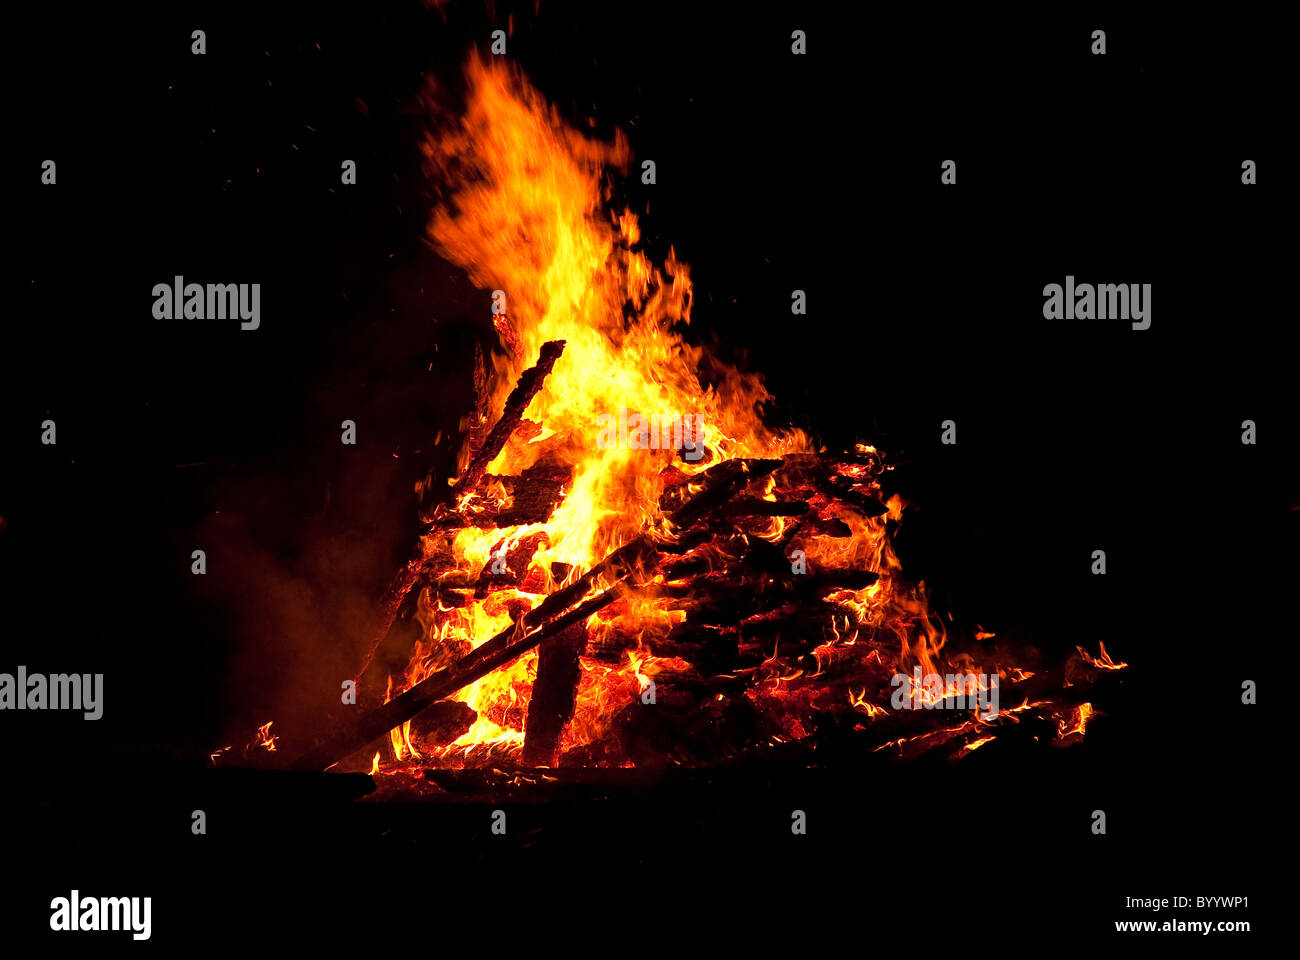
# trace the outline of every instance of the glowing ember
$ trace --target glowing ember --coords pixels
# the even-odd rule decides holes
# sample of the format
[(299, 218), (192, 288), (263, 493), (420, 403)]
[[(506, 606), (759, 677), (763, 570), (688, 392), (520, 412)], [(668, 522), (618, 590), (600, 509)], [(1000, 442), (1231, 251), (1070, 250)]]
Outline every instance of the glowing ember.
[(1097, 714), (1091, 703), (1083, 703), (1072, 710), (1064, 717), (1058, 720), (1059, 738), (1063, 740), (1075, 734), (1083, 735), (1090, 719)]
[[(245, 749), (250, 750), (258, 748), (273, 752), (276, 750), (276, 741), (279, 736), (272, 736), (269, 731), (272, 725), (273, 721), (269, 721), (259, 727), (254, 738)], [(215, 761), (215, 754), (213, 758)]]
[(1086, 663), (1098, 669), (1107, 670), (1121, 670), (1129, 665), (1126, 663), (1117, 663), (1112, 660), (1106, 650), (1104, 642), (1099, 642), (1100, 658), (1096, 659), (1092, 658), (1082, 647), (1077, 648), (1080, 656)]

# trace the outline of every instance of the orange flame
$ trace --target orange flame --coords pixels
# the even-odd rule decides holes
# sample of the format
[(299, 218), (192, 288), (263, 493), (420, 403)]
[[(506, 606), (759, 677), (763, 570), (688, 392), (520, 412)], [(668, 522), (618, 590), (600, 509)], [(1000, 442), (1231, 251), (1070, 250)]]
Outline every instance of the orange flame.
[[(759, 413), (770, 397), (759, 378), (720, 363), (684, 339), (694, 294), (689, 271), (671, 248), (661, 265), (646, 254), (636, 213), (613, 208), (613, 172), (627, 171), (632, 152), (621, 131), (607, 144), (574, 131), (514, 67), (474, 55), (466, 65), (467, 93), (463, 116), (451, 117), (435, 89), (428, 100), (439, 129), (422, 146), (430, 173), (446, 188), (428, 226), (433, 247), (495, 299), (493, 322), (503, 350), (493, 356), (479, 411), (469, 419), (458, 466), (466, 467), (485, 426), (546, 341), (563, 339), (566, 349), (524, 414), (529, 422), (488, 466), (490, 475), (518, 477), (528, 468), (561, 464), (572, 472), (550, 519), (503, 530), (468, 528), (426, 537), (425, 554), (450, 557), (446, 581), (472, 584), (489, 563), (526, 548), (526, 571), (483, 595), (470, 589), (422, 592), (416, 612), (424, 632), (402, 677), (389, 679), (390, 698), (509, 627), (514, 617), (621, 545), (662, 523), (658, 506), (668, 472), (687, 483), (702, 469), (727, 459), (815, 452), (804, 432), (768, 428)], [(900, 523), (906, 504), (895, 494), (876, 518), (828, 502), (820, 520), (848, 525), (850, 536), (808, 536), (802, 545), (810, 569), (873, 570), (879, 579), (864, 590), (839, 590), (827, 597), (830, 637), (815, 651), (815, 666), (793, 667), (777, 650), (754, 672), (750, 700), (783, 718), (781, 738), (806, 737), (819, 692), (814, 682), (849, 654), (878, 668), (943, 673), (947, 628), (930, 610), (924, 585), (906, 586), (885, 525)], [(575, 712), (563, 735), (563, 751), (593, 744), (605, 735), (617, 710), (647, 691), (653, 675), (690, 666), (649, 655), (649, 648), (686, 619), (664, 591), (650, 590), (615, 604), (588, 622), (588, 653), (581, 657)], [(408, 723), (389, 733), (394, 759), (425, 757), (436, 763), (469, 763), (520, 750), (538, 656), (531, 652), (461, 690), (456, 696), (476, 712), (472, 727), (451, 744), (416, 744)], [(703, 424), (704, 454), (694, 462), (670, 441), (653, 450), (600, 442), (600, 415), (673, 419), (688, 416)], [(860, 443), (839, 477), (857, 493), (874, 498), (886, 465), (874, 447)], [(848, 694), (848, 707), (868, 722), (886, 711), (862, 689)], [(788, 528), (782, 517), (755, 523), (745, 534), (777, 542)], [(511, 494), (501, 482), (489, 480), (475, 496), (502, 504)], [(762, 496), (775, 499), (771, 481)]]
[(278, 736), (272, 736), (269, 732), (274, 721), (269, 721), (259, 727), (257, 732), (247, 749), (261, 748), (271, 752), (276, 751), (276, 743)]

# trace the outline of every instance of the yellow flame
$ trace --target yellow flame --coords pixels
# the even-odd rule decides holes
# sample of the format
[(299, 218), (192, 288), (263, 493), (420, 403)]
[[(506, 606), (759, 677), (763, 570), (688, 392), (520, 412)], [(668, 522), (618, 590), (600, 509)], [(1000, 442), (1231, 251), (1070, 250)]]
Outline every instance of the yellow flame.
[[(555, 569), (571, 579), (659, 521), (658, 502), (666, 483), (689, 482), (700, 470), (729, 458), (815, 453), (801, 430), (771, 430), (758, 411), (771, 398), (759, 378), (718, 362), (682, 336), (691, 318), (693, 290), (689, 269), (671, 248), (661, 264), (647, 255), (637, 214), (612, 204), (613, 173), (626, 172), (633, 157), (621, 131), (608, 143), (574, 131), (515, 68), (503, 60), (473, 56), (466, 65), (467, 92), (463, 114), (451, 117), (437, 89), (428, 98), (436, 129), (423, 146), (428, 169), (442, 190), (427, 231), (435, 249), (483, 290), (504, 293), (504, 310), (491, 316), (503, 350), (492, 355), (484, 395), (458, 457), (463, 470), (522, 372), (536, 361), (543, 343), (562, 338), (567, 346), (524, 415), (532, 426), (505, 446), (487, 470), (494, 476), (518, 476), (530, 467), (562, 465), (572, 473), (549, 520), (504, 530), (467, 528), (426, 538), (425, 554), (450, 557), (444, 579), (461, 587), (421, 593), (417, 615), (423, 633), (401, 678), (389, 678), (390, 697), (488, 641), (557, 587)], [(906, 503), (894, 494), (882, 516), (869, 518), (848, 507), (827, 505), (819, 520), (847, 524), (848, 537), (808, 536), (798, 541), (810, 569), (873, 570), (879, 579), (867, 589), (835, 591), (826, 597), (834, 639), (817, 657), (819, 675), (836, 652), (851, 643), (889, 644), (899, 669), (941, 673), (947, 629), (930, 611), (924, 585), (905, 586), (886, 526), (901, 522)], [(659, 588), (612, 605), (588, 623), (589, 644), (626, 650), (627, 658), (582, 656), (574, 716), (563, 732), (562, 750), (583, 746), (603, 737), (616, 711), (646, 690), (655, 671), (676, 668), (649, 656), (649, 648), (686, 618)], [(520, 749), (538, 656), (531, 652), (455, 694), (477, 714), (470, 729), (451, 744), (417, 744), (408, 724), (389, 732), (393, 755), (458, 763)], [(658, 449), (635, 449), (609, 422), (639, 417), (702, 418), (705, 455), (693, 462), (660, 433)], [(841, 481), (860, 494), (876, 497), (885, 463), (874, 446), (860, 443), (838, 468)], [(493, 557), (535, 543), (524, 577), (479, 594), (472, 587)], [(804, 674), (773, 653), (753, 674), (768, 696), (786, 697)], [(791, 527), (785, 517), (750, 523), (743, 534), (779, 543)], [(476, 510), (510, 501), (507, 485), (489, 479), (477, 492)], [(849, 697), (849, 708), (875, 717), (885, 710), (867, 700), (866, 689)], [(790, 709), (786, 734), (798, 738), (810, 729)], [(760, 497), (775, 500), (775, 481), (769, 478)]]

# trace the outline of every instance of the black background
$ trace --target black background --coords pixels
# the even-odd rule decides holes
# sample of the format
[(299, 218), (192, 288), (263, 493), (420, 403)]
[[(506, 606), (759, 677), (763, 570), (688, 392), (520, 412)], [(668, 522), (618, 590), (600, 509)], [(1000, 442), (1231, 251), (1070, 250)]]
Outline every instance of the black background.
[[(33, 18), (14, 31), (9, 311), (4, 330), (0, 558), (5, 610), (0, 670), (105, 672), (106, 717), (95, 724), (60, 715), (5, 714), (0, 758), (16, 888), (3, 908), (6, 937), (48, 933), (48, 900), (71, 890), (154, 896), (155, 940), (376, 937), (458, 948), (485, 940), (460, 927), (490, 917), (490, 943), (579, 948), (593, 929), (668, 950), (699, 941), (888, 944), (891, 937), (989, 945), (1106, 935), (1128, 896), (1248, 895), (1260, 929), (1288, 759), (1283, 681), (1296, 622), (1293, 355), (1283, 228), (1295, 211), (1284, 185), (1281, 30), (1257, 17), (1172, 24), (1094, 8), (1061, 14), (897, 13), (798, 6), (498, 7), (395, 5), (369, 8), (211, 8)], [(977, 753), (957, 767), (879, 765), (771, 774), (742, 788), (667, 790), (594, 807), (515, 810), (510, 840), (490, 837), (483, 808), (265, 805), (265, 799), (195, 777), (208, 751), (295, 701), (289, 685), (378, 590), (410, 545), (416, 478), (450, 469), (451, 437), (468, 404), (473, 344), (490, 344), (486, 297), (422, 241), (432, 198), (417, 161), (424, 118), (414, 104), (427, 72), (454, 86), (467, 53), (513, 13), (510, 55), (568, 119), (626, 131), (636, 158), (656, 160), (658, 184), (620, 186), (658, 257), (671, 245), (691, 267), (697, 296), (690, 336), (767, 375), (775, 422), (796, 422), (833, 448), (864, 438), (897, 455), (893, 486), (914, 504), (897, 538), (903, 564), (967, 630), (975, 622), (1055, 655), (1102, 640), (1133, 668), (1123, 701), (1073, 750)], [(1042, 319), (1042, 288), (1069, 273), (1082, 281), (1152, 283), (1152, 326)], [(152, 319), (150, 288), (178, 274), (198, 282), (261, 282), (263, 325)], [(196, 587), (188, 554), (209, 544), (209, 577)], [(210, 835), (190, 836), (189, 810), (208, 804)], [(810, 810), (810, 836), (788, 835), (793, 807)], [(311, 613), (284, 620), (282, 598), (296, 590)], [(337, 423), (357, 420), (360, 445), (341, 449)], [(1260, 707), (1240, 705), (1242, 679), (1260, 683)], [(808, 56), (789, 55), (791, 29), (808, 30)], [(358, 185), (338, 185), (341, 159), (358, 161)], [(809, 316), (789, 316), (794, 288), (808, 290)], [(58, 446), (41, 447), (39, 422), (57, 420)], [(1092, 837), (1089, 812), (1106, 809), (1110, 834)], [(1109, 54), (1091, 57), (1089, 34), (1106, 28)], [(1108, 551), (1107, 577), (1088, 573), (1093, 549)], [(958, 185), (939, 185), (942, 160), (958, 161)], [(940, 446), (940, 422), (957, 421), (958, 445)], [(207, 30), (207, 56), (189, 54), (193, 28)], [(58, 186), (38, 182), (45, 158), (58, 161)], [(1259, 423), (1258, 446), (1239, 443), (1245, 418)], [(1260, 184), (1240, 184), (1245, 158), (1258, 162)]]

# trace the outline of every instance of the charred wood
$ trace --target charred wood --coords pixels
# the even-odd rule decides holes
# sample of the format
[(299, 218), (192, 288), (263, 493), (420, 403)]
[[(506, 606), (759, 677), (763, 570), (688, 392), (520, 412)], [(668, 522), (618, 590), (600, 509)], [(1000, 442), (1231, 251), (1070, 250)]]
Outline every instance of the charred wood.
[(575, 694), (580, 677), (579, 658), (587, 642), (587, 629), (585, 623), (577, 623), (539, 646), (537, 671), (530, 698), (526, 721), (523, 760), (527, 766), (554, 766), (563, 728), (572, 717), (575, 709)]
[(507, 399), (501, 416), (461, 476), (450, 489), (450, 501), (454, 502), (475, 488), (486, 473), (487, 467), (500, 453), (510, 436), (520, 424), (525, 409), (540, 390), (565, 346), (565, 340), (556, 340), (542, 344), (538, 362), (522, 374)]
[[(295, 769), (324, 769), (375, 738), (401, 724), (436, 701), (441, 700), (576, 623), (581, 623), (627, 591), (626, 581), (638, 582), (653, 570), (658, 555), (641, 540), (636, 540), (616, 551), (572, 585), (550, 595), (538, 607), (520, 617), (517, 622), (452, 665), (423, 680), (389, 702), (363, 715), (357, 723), (320, 747), (307, 752), (295, 765)], [(605, 591), (572, 607), (595, 589), (608, 585)]]
[(661, 497), (659, 505), (677, 527), (684, 528), (733, 497), (753, 480), (766, 476), (781, 466), (782, 460), (746, 459), (731, 459), (718, 464), (704, 471), (687, 483), (668, 488)]

